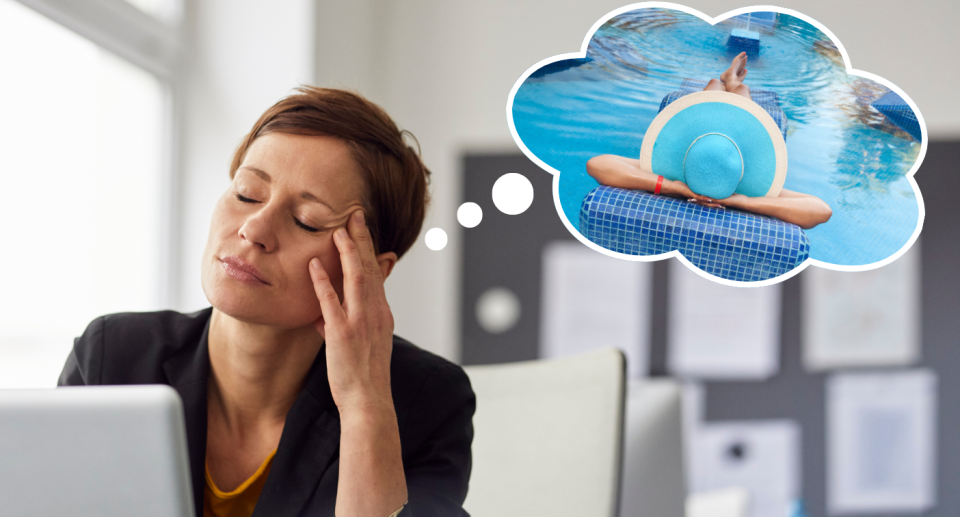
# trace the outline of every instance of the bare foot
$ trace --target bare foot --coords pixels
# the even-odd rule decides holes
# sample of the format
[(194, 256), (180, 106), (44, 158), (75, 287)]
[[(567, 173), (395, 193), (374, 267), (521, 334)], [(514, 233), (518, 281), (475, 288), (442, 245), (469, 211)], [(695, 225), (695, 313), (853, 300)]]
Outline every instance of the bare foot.
[(721, 74), (720, 78), (724, 83), (727, 91), (731, 91), (741, 84), (747, 74), (746, 66), (747, 60), (747, 56), (746, 52), (742, 52), (733, 59), (731, 66), (726, 71)]

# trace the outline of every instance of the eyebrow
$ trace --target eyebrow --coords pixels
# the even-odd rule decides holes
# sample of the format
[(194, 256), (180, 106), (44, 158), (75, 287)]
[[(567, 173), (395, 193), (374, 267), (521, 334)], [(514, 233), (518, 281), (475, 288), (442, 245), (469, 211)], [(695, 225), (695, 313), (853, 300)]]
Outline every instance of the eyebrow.
[[(249, 170), (261, 179), (268, 184), (272, 182), (272, 179), (270, 175), (264, 171), (255, 167), (249, 166), (242, 166), (241, 169)], [(315, 202), (324, 205), (332, 211), (335, 212), (337, 211), (328, 203), (306, 191), (300, 192), (300, 197), (305, 200)]]

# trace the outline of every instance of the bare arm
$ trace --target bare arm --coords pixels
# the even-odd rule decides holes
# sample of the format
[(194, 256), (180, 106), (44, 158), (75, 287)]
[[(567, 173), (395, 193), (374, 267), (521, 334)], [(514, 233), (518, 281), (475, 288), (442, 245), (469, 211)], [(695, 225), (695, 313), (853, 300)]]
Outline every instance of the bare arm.
[(735, 194), (729, 198), (717, 201), (720, 205), (778, 218), (783, 221), (797, 225), (804, 229), (810, 229), (829, 220), (832, 215), (832, 210), (826, 203), (816, 196), (791, 191), (783, 189), (778, 197), (751, 197)]
[[(587, 173), (602, 184), (613, 187), (654, 192), (656, 187), (658, 175), (641, 168), (639, 160), (613, 155), (601, 155), (590, 159), (587, 163)], [(686, 199), (693, 199), (707, 204), (713, 200), (694, 193), (683, 182), (669, 180), (665, 178), (661, 186), (661, 193)]]
[[(749, 197), (737, 194), (723, 200), (715, 200), (696, 194), (683, 182), (664, 179), (661, 188), (661, 193), (691, 200), (703, 205), (713, 207), (724, 206), (769, 216), (797, 225), (805, 229), (810, 229), (829, 220), (833, 212), (829, 206), (818, 197), (783, 189), (778, 197)], [(587, 164), (587, 172), (601, 184), (619, 188), (654, 191), (658, 176), (641, 168), (639, 160), (613, 155), (600, 155), (589, 160)]]
[(340, 466), (336, 510), (338, 516), (362, 516), (387, 517), (407, 502), (407, 489), (401, 457), (401, 447), (396, 415), (391, 399), (382, 403), (371, 403), (366, 407), (361, 405), (340, 410), (341, 421)]

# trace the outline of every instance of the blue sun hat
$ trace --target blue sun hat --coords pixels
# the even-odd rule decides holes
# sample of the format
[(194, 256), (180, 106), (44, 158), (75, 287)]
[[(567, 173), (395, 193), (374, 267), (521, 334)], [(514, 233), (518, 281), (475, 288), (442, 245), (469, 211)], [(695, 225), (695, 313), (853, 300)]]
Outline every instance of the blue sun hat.
[(671, 180), (684, 182), (693, 192), (714, 199), (724, 199), (736, 193), (751, 197), (778, 196), (783, 187), (787, 170), (787, 156), (786, 145), (779, 128), (772, 118), (762, 107), (740, 95), (722, 91), (702, 91), (683, 96), (667, 106), (656, 116), (644, 135), (640, 156), (640, 167)]

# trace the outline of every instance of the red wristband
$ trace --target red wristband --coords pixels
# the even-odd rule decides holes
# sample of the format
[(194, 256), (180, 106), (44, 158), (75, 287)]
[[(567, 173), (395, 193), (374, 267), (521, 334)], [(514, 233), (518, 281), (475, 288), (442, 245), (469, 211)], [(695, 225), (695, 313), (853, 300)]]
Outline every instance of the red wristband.
[(662, 175), (659, 175), (658, 178), (654, 192), (655, 195), (659, 195), (661, 190), (662, 185), (664, 178)]

